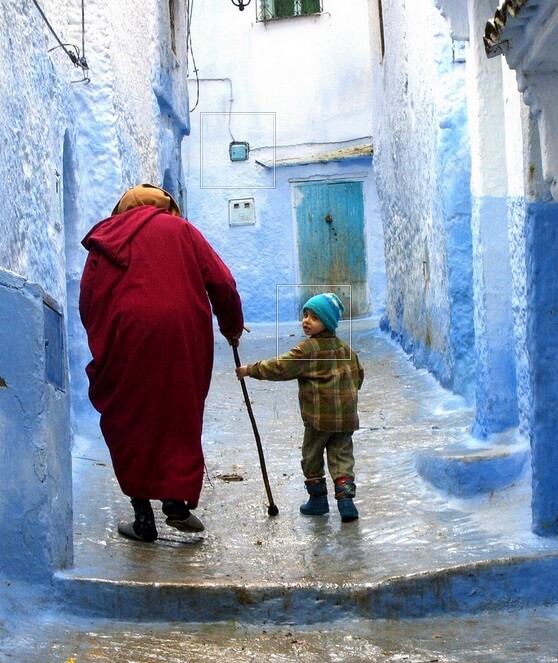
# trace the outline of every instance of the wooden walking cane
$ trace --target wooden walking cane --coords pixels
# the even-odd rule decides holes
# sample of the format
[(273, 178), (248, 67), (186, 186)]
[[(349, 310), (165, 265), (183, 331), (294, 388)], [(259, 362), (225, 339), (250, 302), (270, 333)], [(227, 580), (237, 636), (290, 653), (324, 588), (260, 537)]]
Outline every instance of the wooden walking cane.
[[(279, 512), (278, 508), (274, 503), (266, 468), (264, 455), (260, 437), (251, 405), (246, 385), (244, 379), (240, 377), (240, 381), (248, 413), (252, 426), (255, 438), (263, 479), (269, 503), (268, 512), (268, 516), (277, 516)], [(237, 369), (241, 364), (237, 348), (232, 346), (235, 363)]]

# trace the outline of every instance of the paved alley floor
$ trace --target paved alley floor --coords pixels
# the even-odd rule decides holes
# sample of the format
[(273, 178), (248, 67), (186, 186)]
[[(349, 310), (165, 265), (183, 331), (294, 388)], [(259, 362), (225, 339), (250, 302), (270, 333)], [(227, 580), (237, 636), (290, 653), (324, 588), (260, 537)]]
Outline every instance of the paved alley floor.
[(1, 635), (0, 656), (1, 663), (555, 663), (558, 659), (558, 610), (554, 608), (523, 610), (511, 613), (494, 612), (471, 616), (405, 620), (344, 621), (307, 626), (246, 625), (230, 622), (209, 624), (120, 622), (112, 620), (90, 620), (48, 615), (34, 618), (16, 630)]
[[(298, 409), (296, 382), (281, 383), (246, 380), (263, 445), (272, 491), (280, 515), (270, 518), (253, 433), (236, 376), (231, 348), (217, 335), (214, 378), (206, 407), (204, 438), (207, 471), (198, 513), (207, 530), (199, 535), (181, 534), (167, 526), (155, 502), (160, 539), (152, 545), (130, 541), (117, 534), (117, 523), (132, 516), (131, 506), (116, 484), (106, 448), (93, 419), (80, 421), (74, 456), (74, 568), (60, 574), (66, 583), (104, 583), (116, 596), (103, 617), (103, 605), (97, 604), (97, 619), (80, 611), (80, 601), (87, 603), (90, 595), (77, 592), (73, 615), (48, 611), (32, 614), (33, 628), (22, 622), (2, 639), (0, 661), (81, 663), (106, 660), (145, 663), (149, 661), (368, 661), (453, 662), (558, 661), (558, 609), (517, 605), (518, 611), (495, 610), (474, 615), (442, 615), (419, 619), (350, 619), (341, 610), (346, 594), (335, 594), (341, 587), (352, 593), (392, 584), (404, 586), (412, 578), (428, 578), (462, 566), (469, 577), (472, 568), (508, 560), (553, 558), (558, 552), (558, 540), (535, 537), (530, 531), (530, 491), (528, 474), (504, 490), (467, 500), (441, 494), (416, 475), (415, 455), (466, 439), (475, 413), (443, 388), (425, 371), (415, 369), (405, 354), (368, 319), (344, 323), (339, 333), (358, 351), (366, 373), (359, 399), (361, 428), (354, 436), (359, 521), (342, 525), (330, 490), (330, 515), (316, 518), (301, 516), (298, 505), (306, 499), (300, 465), (302, 426)], [(285, 325), (251, 325), (239, 348), (243, 364), (288, 350), (301, 338), (299, 324)], [(253, 609), (249, 623), (235, 617), (236, 604), (252, 602), (262, 596), (262, 610)], [(198, 597), (183, 614), (173, 592), (185, 587)], [(295, 589), (310, 592), (299, 613), (297, 605), (284, 606)], [(264, 601), (267, 590), (283, 587), (285, 599)], [(414, 601), (401, 590), (392, 601)], [(117, 595), (122, 585), (133, 593)], [(163, 610), (167, 590), (169, 610)], [(159, 593), (141, 592), (154, 587)], [(321, 598), (310, 598), (319, 589)]]
[[(246, 381), (262, 442), (273, 496), (280, 513), (276, 518), (267, 516), (267, 502), (253, 434), (234, 367), (231, 348), (218, 336), (213, 380), (205, 414), (204, 443), (207, 473), (197, 514), (207, 527), (201, 535), (184, 535), (166, 526), (158, 503), (154, 503), (161, 538), (153, 545), (140, 544), (123, 539), (117, 532), (117, 521), (132, 518), (132, 508), (117, 486), (106, 448), (97, 428), (85, 428), (86, 437), (78, 437), (74, 460), (75, 568), (113, 580), (213, 584), (217, 582), (252, 583), (373, 583), (397, 576), (504, 557), (558, 552), (558, 540), (537, 537), (530, 532), (530, 477), (494, 494), (472, 499), (447, 498), (419, 478), (413, 465), (416, 454), (467, 438), (475, 412), (464, 407), (460, 399), (442, 389), (425, 370), (416, 370), (403, 352), (368, 319), (345, 326), (340, 332), (358, 352), (365, 369), (365, 381), (359, 396), (360, 430), (354, 434), (359, 521), (342, 525), (329, 481), (331, 514), (322, 518), (303, 517), (298, 507), (306, 498), (300, 466), (302, 427), (298, 407), (296, 382)], [(302, 336), (297, 324), (276, 330), (276, 325), (251, 325), (252, 332), (244, 334), (239, 351), (243, 364), (272, 356), (293, 346)]]

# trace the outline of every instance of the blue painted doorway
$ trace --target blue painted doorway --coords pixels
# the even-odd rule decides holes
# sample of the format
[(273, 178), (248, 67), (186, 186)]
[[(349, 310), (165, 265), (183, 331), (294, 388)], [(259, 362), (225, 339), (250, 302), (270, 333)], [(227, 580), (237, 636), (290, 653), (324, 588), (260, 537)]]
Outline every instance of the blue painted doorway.
[(299, 283), (305, 285), (318, 285), (326, 287), (312, 289), (304, 287), (300, 289), (300, 305), (312, 294), (329, 290), (337, 293), (345, 304), (345, 317), (362, 317), (370, 313), (365, 252), (363, 187), (361, 181), (322, 180), (294, 184), (294, 203), (298, 234)]

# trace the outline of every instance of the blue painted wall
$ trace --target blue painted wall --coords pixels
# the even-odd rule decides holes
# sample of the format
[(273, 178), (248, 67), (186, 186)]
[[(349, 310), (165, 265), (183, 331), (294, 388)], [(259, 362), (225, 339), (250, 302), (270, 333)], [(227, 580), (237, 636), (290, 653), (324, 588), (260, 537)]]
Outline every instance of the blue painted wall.
[[(0, 269), (0, 441), (0, 482), (3, 498), (0, 504), (0, 574), (27, 580), (49, 580), (55, 570), (70, 566), (73, 558), (72, 539), (72, 497), (69, 404), (63, 319), (58, 313), (56, 305), (37, 284), (30, 283), (10, 272)], [(59, 324), (57, 337), (61, 342), (52, 354), (53, 339), (45, 346), (51, 326), (45, 327), (45, 313), (53, 316), (54, 325)], [(45, 307), (45, 300), (55, 308)]]
[(444, 223), (447, 263), (448, 292), (450, 309), (449, 341), (452, 352), (451, 378), (447, 386), (471, 403), (474, 397), (475, 369), (473, 350), (475, 343), (473, 292), (473, 275), (470, 178), (471, 161), (468, 131), (467, 109), (461, 94), (449, 86), (447, 96), (439, 103), (438, 161), (441, 206)]
[(531, 445), (533, 480), (532, 489), (533, 530), (542, 535), (553, 535), (558, 534), (558, 430), (558, 282), (556, 278), (556, 257), (558, 253), (558, 203), (532, 203), (527, 206), (526, 228), (527, 302), (529, 313), (527, 332), (532, 392), (532, 412)]
[(528, 349), (527, 344), (527, 321), (528, 317), (527, 302), (526, 267), (526, 226), (525, 222), (528, 204), (524, 197), (516, 197), (508, 199), (509, 234), (510, 252), (510, 264), (513, 284), (511, 305), (514, 321), (515, 355), (517, 383), (518, 433), (521, 440), (529, 440), (532, 399)]
[[(190, 168), (187, 213), (191, 222), (199, 228), (229, 266), (236, 280), (243, 302), (245, 317), (248, 322), (273, 322), (278, 314), (280, 321), (296, 320), (300, 314), (298, 291), (283, 286), (300, 283), (297, 230), (295, 220), (293, 194), (296, 183), (328, 179), (361, 179), (364, 199), (366, 277), (371, 311), (376, 315), (383, 311), (385, 296), (384, 245), (377, 196), (372, 169), (372, 159), (368, 157), (337, 162), (278, 167), (275, 171), (259, 167), (251, 160), (248, 165), (253, 169), (252, 187), (240, 188), (199, 189), (195, 161)], [(231, 198), (253, 197), (255, 209), (255, 225), (230, 226), (228, 220), (228, 203)]]

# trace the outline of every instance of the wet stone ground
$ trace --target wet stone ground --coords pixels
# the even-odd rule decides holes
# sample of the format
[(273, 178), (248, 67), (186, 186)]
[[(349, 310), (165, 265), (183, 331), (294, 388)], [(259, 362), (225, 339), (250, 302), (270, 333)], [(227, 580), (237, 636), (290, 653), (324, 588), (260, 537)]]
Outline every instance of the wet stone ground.
[[(166, 526), (158, 503), (154, 502), (160, 534), (159, 542), (151, 546), (125, 540), (115, 530), (119, 520), (131, 518), (131, 507), (116, 485), (107, 451), (96, 427), (84, 426), (86, 437), (79, 437), (75, 457), (75, 566), (113, 580), (210, 583), (312, 583), (375, 582), (397, 576), (505, 556), (558, 551), (558, 541), (534, 536), (530, 530), (530, 489), (528, 475), (516, 484), (494, 494), (472, 499), (447, 498), (422, 480), (413, 468), (416, 453), (439, 448), (467, 436), (475, 413), (438, 385), (425, 370), (416, 370), (406, 356), (368, 321), (355, 321), (350, 329), (350, 338), (364, 365), (365, 379), (359, 398), (361, 429), (354, 434), (359, 521), (342, 525), (329, 481), (331, 513), (325, 517), (311, 518), (300, 515), (299, 506), (306, 498), (300, 466), (302, 427), (298, 407), (296, 382), (246, 381), (264, 451), (271, 487), (280, 515), (270, 519), (252, 428), (248, 418), (230, 347), (218, 337), (214, 375), (205, 415), (204, 444), (207, 472), (198, 512), (207, 529), (202, 535), (183, 535)], [(279, 339), (274, 325), (254, 325), (250, 334), (245, 334), (239, 349), (243, 364), (281, 352), (302, 338), (297, 325), (280, 329)], [(349, 327), (339, 332), (349, 340)]]
[[(205, 414), (204, 443), (207, 471), (198, 514), (207, 528), (201, 535), (184, 535), (167, 527), (156, 503), (160, 539), (153, 545), (124, 540), (116, 531), (118, 521), (132, 517), (129, 502), (120, 492), (94, 418), (82, 417), (74, 452), (75, 568), (68, 573), (69, 578), (195, 587), (200, 597), (199, 614), (151, 622), (147, 616), (158, 607), (146, 605), (142, 622), (94, 619), (64, 613), (33, 599), (25, 611), (15, 594), (18, 618), (5, 625), (0, 661), (83, 663), (93, 661), (119, 661), (143, 663), (150, 661), (240, 661), (461, 662), (558, 661), (557, 609), (550, 607), (411, 620), (322, 619), (321, 623), (306, 625), (274, 616), (272, 611), (257, 623), (240, 623), (223, 614), (217, 623), (208, 623), (203, 606), (214, 599), (208, 590), (228, 586), (238, 587), (238, 601), (246, 587), (310, 587), (365, 586), (419, 573), (432, 573), (464, 564), (527, 555), (558, 553), (558, 541), (535, 537), (530, 531), (530, 494), (528, 474), (502, 491), (469, 499), (451, 498), (433, 489), (416, 474), (414, 463), (417, 452), (438, 449), (467, 437), (475, 412), (441, 388), (426, 371), (416, 370), (406, 356), (377, 328), (377, 321), (366, 320), (343, 324), (340, 333), (359, 353), (366, 375), (360, 398), (361, 429), (354, 436), (360, 520), (342, 525), (331, 494), (329, 516), (314, 518), (301, 516), (297, 507), (306, 499), (300, 467), (301, 424), (298, 408), (296, 383), (246, 381), (264, 449), (271, 486), (280, 515), (269, 517), (254, 438), (234, 368), (232, 350), (217, 336), (214, 376)], [(244, 364), (291, 348), (301, 336), (298, 324), (287, 326), (253, 325), (238, 349)]]
[(510, 613), (492, 613), (479, 616), (390, 621), (347, 621), (303, 627), (283, 626), (249, 626), (231, 623), (207, 624), (149, 624), (97, 620), (91, 621), (56, 616), (44, 617), (15, 634), (11, 633), (4, 638), (0, 654), (0, 662), (38, 663), (202, 663), (414, 663), (549, 663), (558, 661), (557, 609), (548, 608)]

